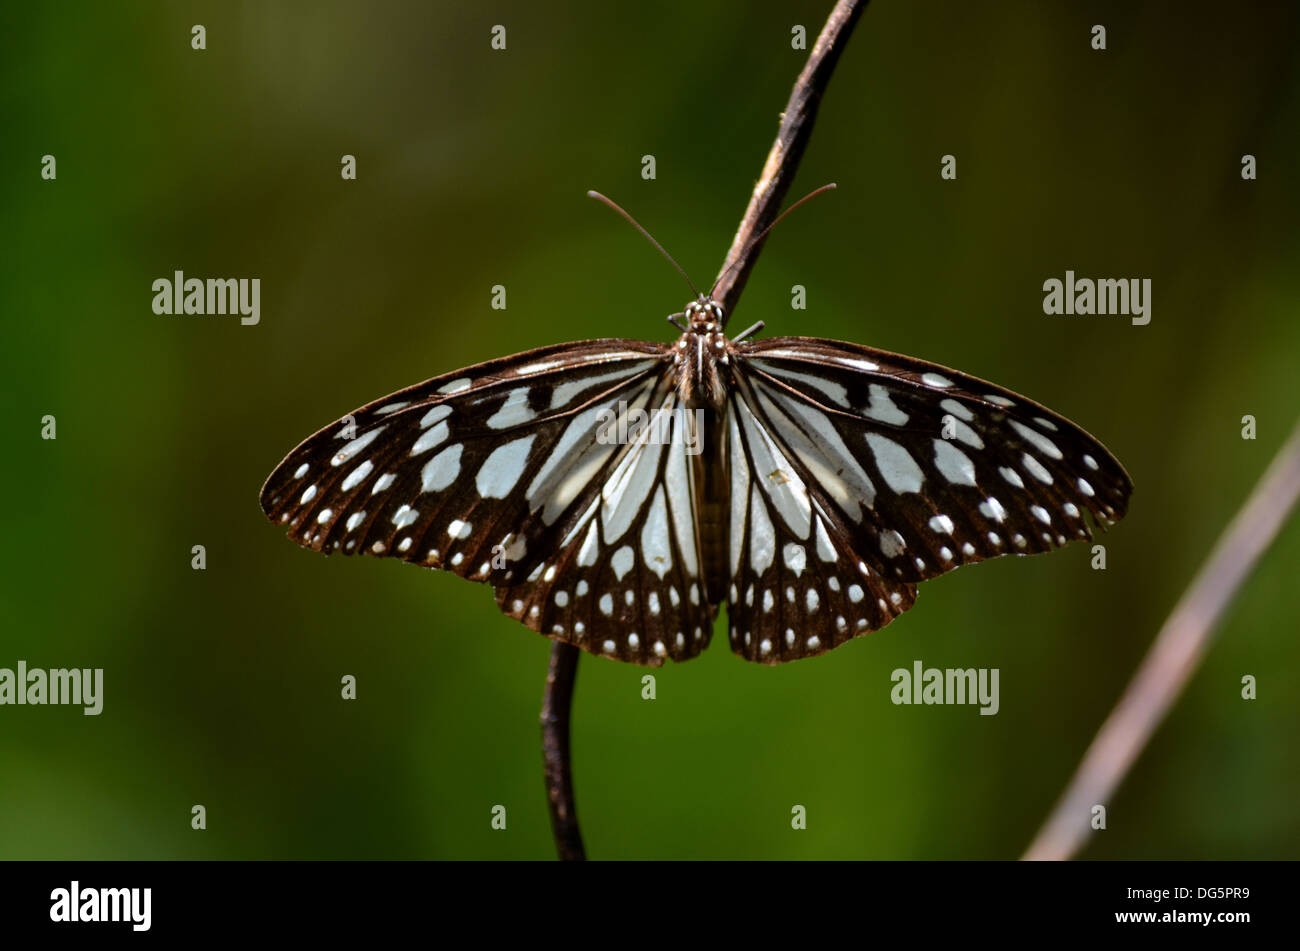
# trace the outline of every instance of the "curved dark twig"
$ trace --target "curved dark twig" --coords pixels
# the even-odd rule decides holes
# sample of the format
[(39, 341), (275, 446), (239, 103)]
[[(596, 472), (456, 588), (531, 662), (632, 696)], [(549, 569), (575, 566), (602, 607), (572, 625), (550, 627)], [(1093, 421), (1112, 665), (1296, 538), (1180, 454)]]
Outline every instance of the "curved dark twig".
[(779, 130), (754, 189), (748, 206), (720, 271), (712, 296), (722, 307), (727, 318), (732, 314), (765, 241), (755, 241), (776, 219), (811, 135), (820, 102), (840, 54), (868, 0), (839, 0), (824, 26), (794, 87), (781, 119)]
[(559, 858), (565, 861), (580, 861), (585, 859), (585, 852), (577, 819), (571, 772), (570, 737), (570, 713), (580, 651), (579, 647), (557, 640), (552, 644), (541, 716), (545, 776), (551, 820)]

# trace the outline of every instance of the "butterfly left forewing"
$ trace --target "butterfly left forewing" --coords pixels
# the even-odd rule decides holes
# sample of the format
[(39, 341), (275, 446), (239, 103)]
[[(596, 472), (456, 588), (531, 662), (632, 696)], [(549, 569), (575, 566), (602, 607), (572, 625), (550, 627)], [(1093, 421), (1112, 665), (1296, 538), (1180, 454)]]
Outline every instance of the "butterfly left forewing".
[[(647, 399), (663, 372), (661, 347), (639, 341), (599, 340), (529, 351), (434, 378), (368, 404), (302, 442), (270, 475), (260, 495), (267, 517), (286, 526), (292, 539), (313, 550), (398, 558), (479, 580), (501, 579), (553, 535), (569, 506), (555, 504), (549, 483), (529, 497), (529, 489), (562, 443), (570, 453), (594, 430), (600, 409)], [(605, 463), (618, 447), (589, 446), (584, 460)], [(538, 494), (547, 495), (548, 507), (539, 506)]]

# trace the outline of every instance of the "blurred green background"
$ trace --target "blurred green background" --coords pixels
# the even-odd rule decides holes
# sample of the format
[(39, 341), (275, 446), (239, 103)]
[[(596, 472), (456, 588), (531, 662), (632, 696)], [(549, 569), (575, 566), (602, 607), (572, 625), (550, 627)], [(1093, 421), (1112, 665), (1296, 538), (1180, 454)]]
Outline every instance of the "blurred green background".
[[(261, 481), (301, 438), (364, 402), (424, 378), (527, 347), (596, 336), (670, 337), (662, 317), (690, 298), (679, 279), (629, 227), (582, 194), (596, 187), (627, 206), (704, 285), (720, 265), (805, 53), (790, 49), (793, 24), (816, 36), (831, 2), (683, 3), (659, 4), (175, 3), (7, 5), (3, 17), (2, 276), (6, 531), (0, 587), (0, 665), (104, 667), (104, 714), (63, 707), (0, 707), (0, 856), (14, 858), (548, 858), (554, 855), (542, 786), (537, 719), (549, 642), (499, 615), (487, 588), (386, 560), (315, 556), (289, 542), (258, 508)], [(769, 670), (740, 661), (719, 637), (700, 660), (659, 670), (656, 701), (641, 700), (642, 669), (583, 656), (574, 713), (575, 779), (588, 852), (595, 858), (1013, 858), (1024, 849), (1198, 564), (1296, 421), (1298, 384), (1300, 14), (1293, 5), (953, 3), (872, 2), (842, 58), (793, 192), (836, 180), (840, 190), (800, 211), (770, 240), (732, 324), (851, 340), (944, 363), (1012, 387), (1075, 419), (1115, 451), (1137, 484), (1129, 517), (1105, 537), (1109, 570), (1091, 571), (1087, 548), (992, 562), (923, 585), (916, 608), (886, 629), (816, 659)], [(1192, 685), (1122, 788), (1084, 855), (1095, 858), (1298, 858), (1300, 526), (1292, 522), (1249, 581)], [(915, 661), (1001, 669), (1001, 712), (890, 704), (890, 671)], [(153, 314), (151, 282), (178, 269), (199, 277), (261, 277), (261, 323)], [(1064, 273), (1153, 279), (1153, 320), (1044, 317), (1041, 284)], [(1242, 154), (1257, 155), (1259, 180), (1240, 180)], [(1090, 49), (1092, 23), (1108, 27), (1108, 50)], [(957, 156), (958, 180), (939, 179), (942, 154)], [(341, 155), (357, 156), (358, 180), (340, 180)], [(342, 675), (358, 677), (358, 700), (340, 700)], [(790, 310), (791, 285), (807, 287), (808, 310)], [(1242, 675), (1259, 678), (1259, 699), (1240, 699)], [(493, 24), (507, 26), (507, 50), (488, 48)], [(57, 416), (57, 441), (38, 438), (43, 415)], [(508, 310), (488, 307), (496, 283), (508, 286)], [(507, 831), (489, 828), (493, 805), (508, 807)], [(207, 807), (207, 831), (189, 828), (194, 803)], [(808, 808), (808, 830), (791, 830), (792, 805)], [(42, 155), (57, 156), (57, 180), (40, 179)], [(207, 570), (190, 569), (192, 545), (207, 546)], [(1258, 418), (1257, 440), (1240, 438), (1242, 415)], [(207, 50), (190, 49), (194, 23), (207, 27)], [(657, 180), (640, 178), (644, 154), (657, 157)]]

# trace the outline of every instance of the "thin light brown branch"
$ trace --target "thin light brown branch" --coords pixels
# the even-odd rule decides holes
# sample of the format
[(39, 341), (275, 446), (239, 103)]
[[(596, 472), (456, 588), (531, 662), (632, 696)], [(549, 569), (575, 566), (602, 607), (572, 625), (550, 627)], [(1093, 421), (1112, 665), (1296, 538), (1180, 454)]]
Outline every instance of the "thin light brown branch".
[(1092, 807), (1106, 805), (1202, 660), (1219, 621), (1257, 562), (1279, 532), (1300, 495), (1300, 428), (1299, 424), (1234, 519), (1164, 625), (1129, 686), (1101, 728), (1056, 807), (1025, 854), (1026, 860), (1065, 860), (1079, 851), (1089, 830)]
[(815, 43), (806, 63), (796, 82), (782, 116), (777, 136), (753, 191), (749, 204), (724, 261), (712, 296), (722, 307), (727, 318), (733, 312), (765, 240), (754, 241), (776, 218), (811, 135), (820, 102), (839, 57), (868, 0), (839, 0)]
[[(867, 0), (839, 0), (827, 21), (792, 92), (777, 135), (720, 274), (714, 297), (729, 315), (738, 300), (763, 243), (750, 244), (776, 218), (812, 132), (816, 112), (837, 61)], [(552, 648), (541, 717), (546, 785), (557, 851), (561, 860), (583, 860), (585, 855), (577, 819), (570, 764), (569, 720), (580, 649), (556, 640)]]

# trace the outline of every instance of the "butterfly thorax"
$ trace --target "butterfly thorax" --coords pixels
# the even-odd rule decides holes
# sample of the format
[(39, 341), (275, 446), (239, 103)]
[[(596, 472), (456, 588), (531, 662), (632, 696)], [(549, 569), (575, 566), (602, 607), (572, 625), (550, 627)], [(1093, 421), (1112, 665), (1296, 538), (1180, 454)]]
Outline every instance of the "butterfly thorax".
[(688, 321), (688, 327), (677, 342), (674, 357), (677, 371), (676, 384), (680, 399), (687, 408), (721, 411), (726, 399), (725, 377), (729, 363), (730, 345), (723, 331), (724, 314), (722, 308), (710, 299), (702, 298), (686, 306), (684, 315)]

